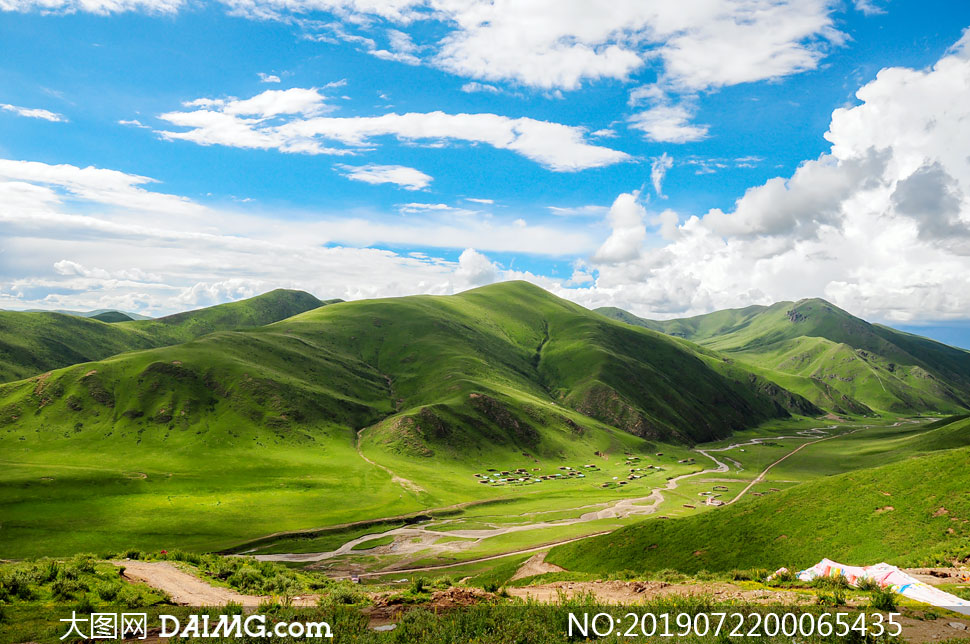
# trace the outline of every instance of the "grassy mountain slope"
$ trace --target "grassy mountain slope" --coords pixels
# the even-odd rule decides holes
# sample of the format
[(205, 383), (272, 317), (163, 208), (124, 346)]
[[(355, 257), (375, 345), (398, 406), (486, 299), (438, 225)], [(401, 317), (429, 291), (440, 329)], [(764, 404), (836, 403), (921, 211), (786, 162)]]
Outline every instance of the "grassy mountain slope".
[[(383, 516), (498, 494), (471, 477), (485, 462), (526, 464), (521, 459), (591, 459), (597, 451), (655, 450), (647, 439), (706, 440), (795, 411), (819, 412), (811, 404), (706, 351), (674, 338), (613, 322), (528, 284), (507, 282), (448, 297), (421, 296), (342, 303), (314, 309), (273, 324), (244, 331), (216, 332), (184, 344), (133, 352), (0, 386), (0, 440), (11, 446), (5, 459), (17, 476), (0, 486), (0, 550), (55, 542), (63, 530), (53, 528), (71, 501), (89, 509), (95, 505), (104, 525), (115, 526), (116, 536), (157, 544), (168, 535), (186, 534), (187, 547), (225, 545), (267, 532)], [(361, 429), (360, 447), (371, 460), (391, 462), (418, 485), (400, 488), (385, 471), (356, 456), (355, 435)], [(149, 507), (163, 527), (137, 523)], [(77, 539), (95, 539), (89, 527), (78, 527)], [(335, 508), (353, 497), (354, 507)]]
[(693, 341), (734, 357), (752, 366), (762, 375), (836, 413), (863, 414), (873, 410), (892, 414), (935, 411), (952, 413), (970, 406), (970, 353), (927, 339), (863, 321), (822, 300), (809, 298), (795, 303), (783, 302), (768, 307), (754, 306), (683, 319), (660, 322), (647, 320), (613, 309), (600, 309), (602, 314)]
[(0, 383), (16, 380), (61, 367), (105, 358), (122, 352), (185, 342), (207, 333), (265, 325), (325, 304), (307, 293), (280, 289), (249, 299), (149, 320), (121, 321), (114, 318), (103, 320), (58, 313), (0, 311)]
[(133, 321), (135, 319), (124, 313), (117, 311), (104, 311), (106, 312), (99, 313), (89, 316), (92, 319), (108, 323), (113, 323), (129, 321)]
[(854, 564), (868, 564), (883, 561), (901, 565), (933, 565), (970, 557), (970, 470), (966, 467), (970, 459), (970, 444), (970, 421), (963, 419), (897, 442), (893, 450), (884, 453), (888, 462), (901, 453), (911, 455), (880, 467), (862, 469), (802, 484), (780, 493), (744, 501), (703, 514), (675, 520), (650, 520), (603, 536), (554, 548), (546, 560), (571, 570), (601, 573), (624, 570), (653, 571), (670, 568), (688, 572), (788, 566), (794, 569), (808, 567), (823, 557)]

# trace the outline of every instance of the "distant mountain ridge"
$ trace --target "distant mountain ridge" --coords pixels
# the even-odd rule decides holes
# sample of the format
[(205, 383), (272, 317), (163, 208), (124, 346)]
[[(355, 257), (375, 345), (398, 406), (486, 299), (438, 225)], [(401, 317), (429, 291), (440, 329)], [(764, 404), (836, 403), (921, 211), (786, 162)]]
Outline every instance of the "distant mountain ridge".
[(854, 414), (878, 412), (890, 413), (955, 412), (970, 407), (970, 352), (884, 326), (866, 322), (821, 299), (807, 299), (796, 302), (780, 302), (770, 306), (755, 306), (725, 310), (689, 318), (663, 321), (647, 320), (617, 308), (596, 309), (604, 316), (695, 342), (743, 362), (762, 375), (836, 413)]
[(243, 301), (223, 304), (155, 319), (124, 321), (115, 316), (104, 317), (111, 310), (87, 317), (65, 313), (0, 311), (0, 383), (36, 375), (49, 370), (101, 359), (124, 352), (182, 343), (212, 332), (262, 326), (335, 301), (322, 301), (305, 292), (280, 289)]

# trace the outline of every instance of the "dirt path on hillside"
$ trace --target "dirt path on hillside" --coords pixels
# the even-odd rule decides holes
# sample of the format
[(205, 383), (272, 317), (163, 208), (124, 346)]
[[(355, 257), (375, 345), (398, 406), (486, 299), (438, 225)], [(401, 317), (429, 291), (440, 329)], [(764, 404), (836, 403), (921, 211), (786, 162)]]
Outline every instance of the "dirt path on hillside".
[(565, 569), (557, 565), (545, 562), (545, 557), (548, 551), (543, 551), (534, 555), (524, 562), (510, 579), (512, 581), (541, 574), (556, 572), (563, 572)]
[[(192, 574), (179, 569), (170, 562), (147, 562), (134, 560), (112, 561), (114, 565), (124, 568), (122, 576), (132, 582), (140, 582), (167, 593), (173, 603), (190, 606), (224, 606), (231, 602), (250, 607), (254, 607), (272, 598), (241, 594), (229, 588), (214, 586)], [(316, 597), (299, 597), (294, 599), (295, 605), (316, 605)]]
[(358, 454), (364, 461), (387, 472), (391, 477), (392, 482), (399, 485), (407, 491), (417, 494), (427, 492), (424, 488), (405, 478), (399, 476), (389, 468), (373, 461), (364, 455), (361, 448), (361, 440), (363, 432), (369, 428), (361, 428), (356, 434), (355, 446)]

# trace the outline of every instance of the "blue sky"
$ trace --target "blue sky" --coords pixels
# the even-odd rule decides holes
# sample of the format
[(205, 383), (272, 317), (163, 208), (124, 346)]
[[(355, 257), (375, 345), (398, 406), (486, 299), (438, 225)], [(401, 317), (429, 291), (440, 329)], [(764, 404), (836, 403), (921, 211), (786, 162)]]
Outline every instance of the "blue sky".
[[(587, 306), (614, 305), (651, 317), (676, 317), (736, 306), (819, 295), (867, 319), (961, 331), (970, 315), (967, 277), (970, 170), (952, 147), (968, 135), (960, 115), (970, 103), (964, 30), (970, 23), (970, 5), (952, 2), (787, 0), (610, 3), (588, 15), (590, 3), (482, 3), (475, 0), (229, 0), (205, 3), (186, 0), (0, 0), (0, 204), (0, 306), (7, 308), (122, 308), (156, 314), (243, 297), (278, 286), (308, 289), (321, 297), (349, 298), (451, 292), (501, 279), (525, 278)], [(920, 123), (932, 123), (938, 134), (920, 136)]]

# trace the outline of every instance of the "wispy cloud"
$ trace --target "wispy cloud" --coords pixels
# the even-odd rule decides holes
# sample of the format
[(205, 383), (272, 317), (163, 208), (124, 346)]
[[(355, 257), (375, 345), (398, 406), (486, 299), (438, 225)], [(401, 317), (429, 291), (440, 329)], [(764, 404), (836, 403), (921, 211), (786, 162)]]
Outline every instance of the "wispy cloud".
[(376, 185), (389, 183), (397, 185), (407, 190), (420, 190), (425, 188), (433, 181), (432, 177), (416, 169), (400, 165), (386, 165), (370, 164), (362, 166), (355, 166), (339, 164), (335, 166), (344, 176), (350, 179)]
[(0, 109), (16, 114), (22, 117), (40, 119), (55, 122), (67, 122), (67, 118), (60, 114), (44, 109), (22, 107), (8, 104), (0, 104)]
[(164, 113), (159, 118), (183, 129), (158, 131), (164, 139), (189, 141), (204, 145), (221, 145), (244, 148), (271, 149), (292, 153), (348, 155), (372, 148), (376, 137), (391, 135), (403, 140), (435, 146), (444, 141), (460, 141), (485, 144), (517, 153), (555, 171), (575, 171), (615, 164), (631, 159), (626, 153), (589, 142), (584, 128), (524, 117), (514, 118), (488, 113), (466, 114), (449, 114), (442, 111), (353, 117), (324, 117), (317, 114), (331, 109), (319, 90), (294, 88), (287, 90), (269, 90), (249, 99), (200, 98), (184, 103), (189, 110)]

